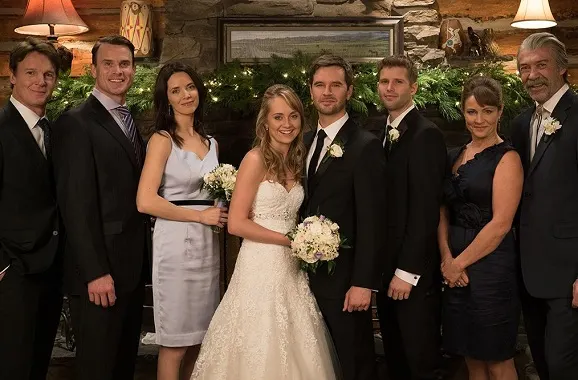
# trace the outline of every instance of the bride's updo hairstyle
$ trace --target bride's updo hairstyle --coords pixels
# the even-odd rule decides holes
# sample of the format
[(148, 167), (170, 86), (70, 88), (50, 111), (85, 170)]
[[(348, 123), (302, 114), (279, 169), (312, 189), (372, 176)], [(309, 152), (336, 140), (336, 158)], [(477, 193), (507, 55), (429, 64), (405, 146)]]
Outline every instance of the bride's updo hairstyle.
[[(253, 147), (259, 148), (263, 156), (265, 165), (267, 172), (266, 176), (268, 180), (271, 180), (285, 185), (289, 179), (300, 180), (305, 160), (305, 147), (303, 141), (303, 135), (305, 127), (305, 120), (303, 106), (301, 101), (292, 88), (280, 84), (276, 84), (269, 87), (265, 92), (263, 96), (260, 109), (257, 117), (256, 128), (256, 136)], [(298, 134), (291, 144), (285, 160), (281, 153), (274, 150), (271, 144), (271, 139), (266, 124), (271, 102), (275, 97), (281, 97), (291, 108), (299, 113), (301, 121), (301, 128)], [(286, 172), (292, 173), (293, 178), (286, 178)]]

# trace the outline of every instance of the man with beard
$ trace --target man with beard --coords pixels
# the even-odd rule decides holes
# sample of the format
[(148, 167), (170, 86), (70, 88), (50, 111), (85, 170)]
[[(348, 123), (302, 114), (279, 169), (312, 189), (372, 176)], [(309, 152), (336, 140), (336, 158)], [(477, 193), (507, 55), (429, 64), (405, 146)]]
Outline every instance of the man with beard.
[(46, 106), (57, 83), (60, 61), (58, 54), (52, 45), (29, 37), (12, 50), (9, 61), (12, 95), (0, 113), (0, 379), (21, 380), (45, 380), (59, 321), (62, 302), (61, 279), (62, 230), (55, 195), (51, 164), (50, 124), (45, 115)]
[[(305, 135), (304, 139), (308, 151), (304, 184), (306, 188), (306, 199), (302, 208), (302, 217), (320, 213), (340, 225), (340, 232), (347, 240), (348, 248), (341, 248), (337, 259), (334, 273), (330, 275), (325, 264), (310, 276), (310, 285), (333, 339), (343, 374), (343, 380), (376, 380), (371, 311), (370, 306), (372, 289), (377, 289), (380, 275), (378, 257), (383, 251), (383, 220), (385, 191), (383, 177), (384, 159), (380, 142), (370, 133), (359, 128), (346, 111), (346, 103), (353, 93), (353, 78), (351, 66), (340, 57), (325, 55), (315, 60), (309, 72), (311, 97), (319, 116), (317, 129)], [(343, 154), (331, 154), (329, 148), (339, 146)]]
[(440, 257), (437, 241), (437, 234), (446, 161), (446, 149), (441, 131), (417, 111), (413, 102), (413, 97), (417, 90), (417, 69), (409, 58), (402, 56), (384, 58), (378, 65), (378, 92), (381, 100), (388, 113), (386, 124), (377, 129), (376, 133), (383, 143), (382, 155), (386, 157), (385, 179), (387, 192), (386, 218), (388, 227), (382, 231), (387, 235), (386, 259), (383, 266), (383, 285), (386, 291), (377, 293), (378, 312), (389, 376), (393, 380), (420, 379), (435, 379), (439, 377), (440, 353)]
[(521, 265), (525, 290), (522, 294), (522, 305), (528, 338), (534, 361), (541, 379), (563, 380), (576, 379), (578, 375), (578, 176), (577, 166), (578, 146), (578, 97), (569, 87), (567, 81), (568, 59), (565, 46), (551, 33), (536, 33), (523, 40), (518, 52), (518, 67), (522, 82), (535, 104), (516, 118), (512, 125), (512, 141), (522, 159), (525, 173), (524, 189), (518, 212), (519, 241)]
[(77, 379), (111, 380), (115, 379), (132, 379), (139, 341), (144, 293), (144, 277), (147, 260), (149, 225), (146, 216), (138, 212), (136, 205), (136, 194), (144, 157), (143, 143), (126, 104), (126, 95), (133, 81), (135, 72), (134, 59), (134, 47), (130, 41), (120, 36), (103, 37), (93, 46), (91, 71), (96, 80), (94, 91), (83, 104), (63, 114), (54, 126), (54, 165), (58, 199), (67, 233), (67, 243), (65, 249), (65, 286), (71, 301), (72, 322), (77, 344), (76, 359)]

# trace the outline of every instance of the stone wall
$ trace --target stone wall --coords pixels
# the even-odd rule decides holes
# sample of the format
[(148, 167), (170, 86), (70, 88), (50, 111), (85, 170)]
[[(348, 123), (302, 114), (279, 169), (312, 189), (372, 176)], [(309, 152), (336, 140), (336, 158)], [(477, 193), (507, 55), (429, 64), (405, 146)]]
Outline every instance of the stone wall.
[(404, 16), (405, 34), (405, 49), (411, 56), (424, 62), (435, 63), (440, 62), (444, 57), (443, 51), (437, 49), (439, 32), (440, 17), (435, 0), (199, 0), (195, 1), (183, 0), (166, 0), (166, 26), (161, 58), (161, 62), (177, 59), (187, 61), (201, 71), (211, 70), (217, 66), (217, 17), (291, 16), (310, 17), (344, 17), (367, 16), (375, 17)]

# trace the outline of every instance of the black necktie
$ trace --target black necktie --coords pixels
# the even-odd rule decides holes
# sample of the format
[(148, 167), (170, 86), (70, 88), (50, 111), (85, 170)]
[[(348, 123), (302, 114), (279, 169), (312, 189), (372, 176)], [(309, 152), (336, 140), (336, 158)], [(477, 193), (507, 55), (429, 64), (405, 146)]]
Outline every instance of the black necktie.
[(52, 154), (51, 147), (51, 128), (50, 123), (47, 119), (43, 118), (38, 121), (37, 125), (42, 129), (44, 136), (44, 145), (47, 158), (50, 162)]
[(389, 134), (390, 132), (393, 128), (391, 125), (387, 125), (385, 129), (385, 137), (384, 142), (385, 140), (384, 147), (387, 154), (391, 148), (391, 139)]
[(308, 169), (308, 182), (310, 182), (314, 175), (316, 170), (319, 159), (326, 135), (325, 131), (322, 129), (320, 129), (317, 134), (317, 140), (314, 152), (310, 161)]
[(121, 119), (127, 130), (126, 134), (130, 141), (133, 147), (138, 165), (141, 166), (143, 165), (144, 157), (144, 152), (140, 137), (138, 133), (137, 129), (131, 114), (127, 107), (122, 106), (115, 109), (120, 113)]

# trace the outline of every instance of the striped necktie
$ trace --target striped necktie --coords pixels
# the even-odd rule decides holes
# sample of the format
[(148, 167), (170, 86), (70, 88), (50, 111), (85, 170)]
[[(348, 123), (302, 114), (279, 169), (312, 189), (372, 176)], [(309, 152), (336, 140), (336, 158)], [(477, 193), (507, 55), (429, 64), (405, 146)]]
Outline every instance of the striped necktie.
[(131, 114), (127, 107), (121, 106), (114, 109), (118, 111), (118, 112), (122, 121), (126, 128), (126, 134), (131, 143), (133, 147), (138, 165), (141, 166), (143, 165), (144, 157), (144, 153), (142, 143), (135, 124)]

